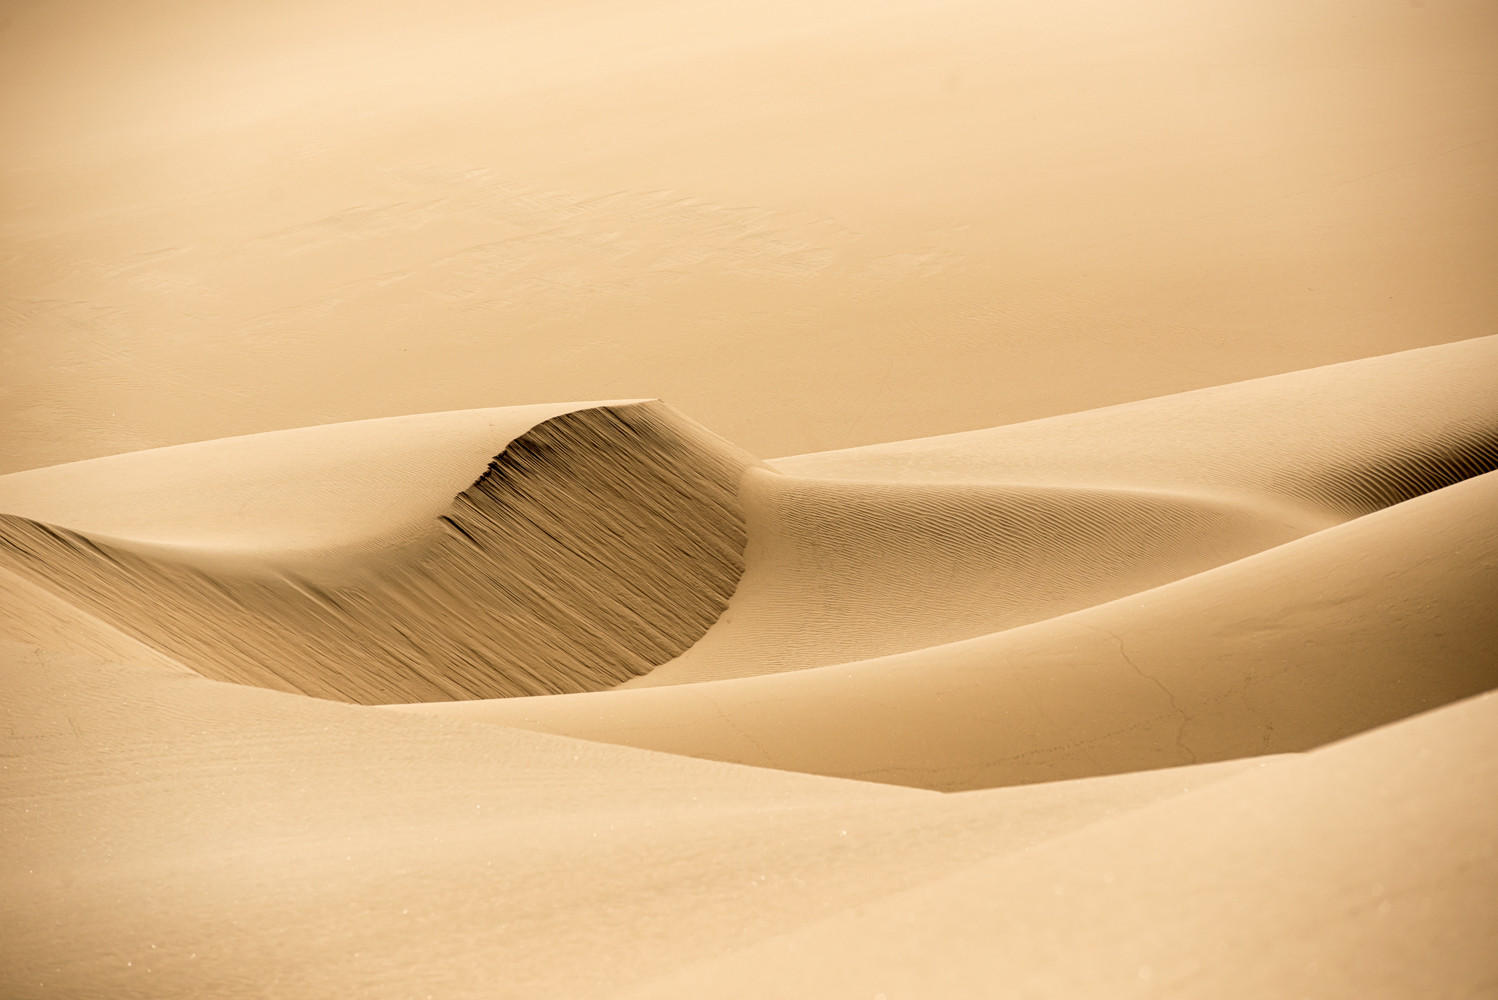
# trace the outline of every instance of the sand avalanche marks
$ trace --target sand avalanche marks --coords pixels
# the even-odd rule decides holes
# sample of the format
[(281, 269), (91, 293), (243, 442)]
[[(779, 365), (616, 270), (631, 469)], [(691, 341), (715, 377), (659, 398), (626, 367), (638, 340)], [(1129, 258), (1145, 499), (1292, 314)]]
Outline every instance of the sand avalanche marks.
[(688, 648), (720, 615), (742, 574), (745, 527), (737, 492), (740, 475), (754, 461), (655, 402), (578, 409), (547, 420), (513, 441), (429, 529), (391, 551), (334, 567), (223, 566), (147, 553), (25, 518), (0, 516), (0, 560), (209, 677), (363, 703), (454, 699), (598, 690), (643, 673)]

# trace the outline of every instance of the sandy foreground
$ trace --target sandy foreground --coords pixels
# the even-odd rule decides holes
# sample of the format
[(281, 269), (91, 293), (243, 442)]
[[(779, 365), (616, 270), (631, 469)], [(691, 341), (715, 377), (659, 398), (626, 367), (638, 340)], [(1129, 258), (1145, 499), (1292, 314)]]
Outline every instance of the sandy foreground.
[(1498, 997), (1498, 144), (1498, 6), (1476, 1), (812, 2), (314, 3), (59, 0), (0, 8), (0, 998), (633, 997)]

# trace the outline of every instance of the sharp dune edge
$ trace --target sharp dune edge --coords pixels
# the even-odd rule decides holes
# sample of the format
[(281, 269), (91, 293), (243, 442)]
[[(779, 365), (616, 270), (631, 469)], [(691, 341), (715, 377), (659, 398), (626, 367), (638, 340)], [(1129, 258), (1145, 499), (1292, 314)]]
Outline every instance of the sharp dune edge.
[(1033, 996), (1480, 995), (1498, 981), (1491, 943), (1498, 875), (1490, 804), (1498, 790), (1498, 624), (1498, 437), (1498, 339), (1490, 337), (981, 432), (760, 462), (654, 401), (464, 411), (263, 434), (58, 466), (0, 478), (3, 713), (0, 988), (6, 996), (242, 996), (328, 996), (992, 996), (995, 989)]
[[(651, 686), (826, 666), (926, 648), (1038, 622), (1176, 580), (1498, 467), (1498, 400), (1485, 390), (1498, 379), (1498, 338), (1488, 338), (954, 438), (909, 445), (779, 461), (774, 470), (654, 402), (486, 411), (372, 421), (148, 452), (0, 477), (0, 547), (14, 568), (208, 676), (358, 703), (415, 702), (593, 691), (625, 681)], [(480, 426), (499, 455), (448, 502), (430, 474), (405, 498), (391, 490), (418, 439), (410, 424), (432, 435), (451, 422), (460, 440), (446, 450), (471, 459)], [(260, 456), (283, 449), (300, 454), (298, 491), (268, 506)], [(556, 708), (530, 703), (476, 711), (535, 724)], [(116, 479), (152, 485), (131, 504), (110, 489)], [(357, 486), (377, 480), (386, 496), (375, 504)], [(301, 503), (322, 533), (296, 528)], [(350, 467), (345, 448), (377, 465)], [(473, 473), (444, 469), (454, 486)], [(161, 479), (176, 464), (177, 491)], [(1242, 433), (1252, 414), (1255, 446)]]
[[(211, 677), (357, 702), (542, 694), (603, 688), (646, 671), (686, 649), (719, 616), (742, 570), (743, 522), (735, 497), (737, 479), (749, 460), (653, 403), (635, 403), (570, 409), (531, 427), (508, 442), (472, 484), (416, 526), (396, 522), (356, 546), (263, 553), (202, 545), (133, 545), (129, 538), (93, 536), (13, 514), (0, 521), (0, 548), (21, 571)], [(15, 491), (45, 509), (49, 497), (73, 491), (107, 499), (116, 463), (80, 465), (7, 477)], [(230, 467), (214, 485), (230, 504), (245, 490)], [(367, 433), (404, 432), (398, 420), (361, 428)], [(160, 497), (156, 511), (169, 526), (172, 502)], [(407, 471), (395, 465), (379, 473), (402, 478)]]
[(405, 710), (505, 724), (722, 760), (948, 790), (1017, 784), (1310, 748), (1498, 685), (1493, 602), (1498, 592), (1498, 538), (1489, 513), (1498, 506), (1498, 476), (1486, 476), (1181, 581), (1054, 619), (960, 643), (794, 673), (560, 698), (404, 706)]

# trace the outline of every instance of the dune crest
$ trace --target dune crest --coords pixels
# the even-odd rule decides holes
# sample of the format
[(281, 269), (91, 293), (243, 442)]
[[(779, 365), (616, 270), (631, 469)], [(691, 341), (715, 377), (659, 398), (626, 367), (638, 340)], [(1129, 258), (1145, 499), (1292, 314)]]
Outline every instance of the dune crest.
[[(258, 552), (95, 536), (31, 517), (0, 516), (0, 545), (14, 569), (210, 677), (353, 702), (417, 701), (597, 690), (639, 674), (685, 650), (719, 616), (741, 573), (745, 536), (737, 483), (752, 459), (656, 402), (588, 406), (554, 415), (515, 437), (448, 506), (418, 529), (399, 521), (390, 532), (332, 550)], [(79, 489), (108, 489), (80, 462), (68, 471)]]
[(754, 676), (904, 653), (1043, 621), (1199, 573), (1498, 468), (1498, 336), (1296, 372), (1005, 427), (770, 461), (774, 475), (755, 471), (744, 483), (750, 538), (746, 573), (723, 618), (684, 655), (627, 684), (640, 687)]
[(1498, 535), (1491, 530), (1491, 512), (1498, 503), (1498, 474), (1488, 474), (1208, 571), (1078, 612), (966, 641), (856, 662), (763, 676), (555, 697), (398, 706), (399, 710), (529, 729), (712, 759), (951, 791), (1049, 781), (1309, 749), (1498, 686), (1491, 597), (1498, 592)]
[(866, 481), (965, 484), (1000, 483), (1187, 491), (1305, 518), (1308, 531), (1357, 516), (1498, 468), (1498, 339), (1496, 335), (1377, 356), (1003, 426), (771, 460), (775, 469), (799, 476)]

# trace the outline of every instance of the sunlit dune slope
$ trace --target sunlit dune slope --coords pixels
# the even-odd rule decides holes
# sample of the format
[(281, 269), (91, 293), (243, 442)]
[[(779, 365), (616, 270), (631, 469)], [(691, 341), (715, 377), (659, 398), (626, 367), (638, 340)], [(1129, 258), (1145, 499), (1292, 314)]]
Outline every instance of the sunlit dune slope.
[(910, 653), (1044, 621), (1191, 576), (1495, 467), (1498, 453), (1498, 339), (1489, 337), (1005, 428), (761, 463), (657, 403), (570, 404), (435, 414), (264, 434), (96, 460), (0, 477), (0, 543), (13, 568), (206, 676), (365, 703), (441, 701), (668, 685), (783, 672)]
[(943, 789), (1008, 785), (1309, 748), (1498, 685), (1498, 626), (1492, 613), (1498, 589), (1497, 475), (1487, 474), (1188, 578), (1076, 613), (964, 642), (849, 664), (760, 677), (560, 697), (403, 707), (407, 710), (474, 719), (723, 760)]
[(1334, 521), (1362, 514), (1498, 467), (1498, 339), (1495, 335), (1342, 363), (1002, 427), (773, 460), (772, 467), (793, 475), (885, 481), (1067, 485), (1188, 491), (1235, 499), (1257, 506), (1287, 507)]
[(1494, 928), (1498, 926), (1498, 855), (1494, 852), (1492, 803), (1498, 796), (1498, 696), (1488, 695), (1047, 841), (1031, 850), (994, 859), (691, 968), (627, 995), (632, 998), (779, 996), (793, 969), (797, 995), (858, 998), (877, 996), (1088, 998), (1299, 997), (1490, 997), (1495, 985)]
[(748, 568), (723, 617), (686, 654), (629, 683), (632, 687), (748, 676), (886, 655), (973, 637), (1066, 613), (1183, 577), (1498, 466), (1498, 336), (1337, 365), (992, 430), (772, 461), (780, 476), (757, 470), (745, 479), (745, 503), (749, 524)]
[(743, 495), (748, 521), (747, 568), (722, 618), (683, 655), (626, 684), (652, 686), (779, 672), (888, 654), (974, 637), (1069, 612), (1198, 572), (1297, 537), (1306, 530), (1303, 520), (1207, 497), (1147, 490), (971, 484), (871, 483), (817, 480), (754, 469), (745, 477)]
[(0, 996), (23, 998), (52, 996), (187, 997), (259, 995), (268, 981), (297, 997), (599, 997), (724, 952), (1135, 808), (1233, 777), (1242, 765), (1209, 766), (960, 797), (733, 766), (309, 699), (3, 642), (0, 646), (0, 823), (6, 847), (0, 856)]
[(366, 422), (175, 448), (22, 473), (0, 480), (0, 552), (13, 568), (208, 676), (331, 698), (373, 702), (593, 690), (639, 674), (683, 651), (718, 617), (741, 571), (744, 530), (735, 487), (751, 459), (655, 402), (471, 412)]

